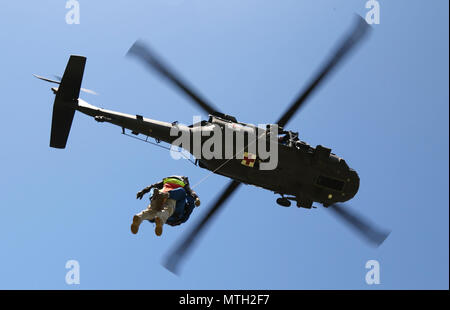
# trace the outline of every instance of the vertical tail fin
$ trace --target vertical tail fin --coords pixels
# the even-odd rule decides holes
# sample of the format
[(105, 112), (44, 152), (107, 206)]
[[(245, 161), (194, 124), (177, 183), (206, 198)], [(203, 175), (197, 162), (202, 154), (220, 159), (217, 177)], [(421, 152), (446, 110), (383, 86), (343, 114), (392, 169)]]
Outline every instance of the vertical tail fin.
[(53, 110), (51, 131), (50, 140), (50, 147), (59, 148), (63, 149), (66, 145), (78, 100), (86, 61), (86, 57), (71, 55), (57, 91), (54, 103)]

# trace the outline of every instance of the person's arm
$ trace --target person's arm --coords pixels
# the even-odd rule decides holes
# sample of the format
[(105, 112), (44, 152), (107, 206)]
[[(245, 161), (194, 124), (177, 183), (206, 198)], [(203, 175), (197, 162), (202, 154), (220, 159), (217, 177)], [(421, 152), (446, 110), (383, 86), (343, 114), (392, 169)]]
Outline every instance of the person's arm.
[(145, 194), (149, 192), (152, 188), (156, 188), (160, 189), (163, 188), (163, 181), (156, 183), (148, 186), (142, 190), (137, 193), (136, 198), (137, 199), (142, 199)]
[(185, 186), (185, 190), (187, 194), (188, 195), (192, 196), (195, 200), (196, 198), (197, 200), (198, 196), (195, 191), (194, 191), (190, 188), (189, 184), (186, 184)]
[(189, 180), (188, 177), (184, 176), (180, 176), (179, 178), (181, 178), (185, 184), (184, 188), (186, 192), (187, 197), (193, 197), (194, 201), (195, 199), (194, 205), (198, 207), (199, 205), (200, 207), (200, 201), (199, 197), (196, 192), (191, 189), (189, 184)]
[(162, 189), (164, 185), (163, 181), (162, 181), (155, 183), (149, 186), (150, 190), (152, 188)]
[(188, 197), (192, 197), (195, 202), (194, 201), (195, 206), (199, 206), (200, 204), (200, 200), (196, 192), (191, 189), (189, 185), (189, 183), (188, 182), (185, 186), (185, 190)]

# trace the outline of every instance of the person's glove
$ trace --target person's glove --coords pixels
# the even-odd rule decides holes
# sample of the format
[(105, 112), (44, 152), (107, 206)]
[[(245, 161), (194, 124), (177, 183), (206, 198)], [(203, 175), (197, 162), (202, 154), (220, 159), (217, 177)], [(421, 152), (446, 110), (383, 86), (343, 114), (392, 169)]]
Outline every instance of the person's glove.
[(197, 205), (197, 207), (200, 206), (201, 203), (199, 198), (196, 198), (194, 203), (196, 207)]
[(136, 199), (142, 199), (145, 194), (149, 192), (150, 189), (146, 188), (140, 191), (136, 194)]

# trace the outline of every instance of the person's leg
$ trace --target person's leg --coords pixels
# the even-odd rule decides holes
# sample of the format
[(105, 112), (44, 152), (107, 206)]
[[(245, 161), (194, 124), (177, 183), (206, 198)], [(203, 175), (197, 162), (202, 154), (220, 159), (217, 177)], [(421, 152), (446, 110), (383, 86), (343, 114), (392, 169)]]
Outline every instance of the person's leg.
[(162, 210), (164, 204), (169, 197), (169, 193), (163, 190), (154, 189), (153, 194), (151, 200), (152, 209), (156, 210), (154, 211)]
[(139, 227), (143, 220), (150, 220), (154, 219), (157, 213), (152, 206), (151, 202), (147, 208), (148, 209), (143, 210), (139, 213), (133, 216), (133, 222), (132, 220), (131, 230), (133, 234), (137, 234)]
[(134, 235), (139, 231), (139, 227), (143, 220), (153, 220), (156, 216), (157, 213), (163, 209), (163, 206), (170, 194), (161, 191), (157, 189), (152, 189), (151, 196), (151, 201), (146, 210), (144, 210), (137, 214), (133, 217), (133, 221), (131, 226), (131, 230)]
[(174, 213), (175, 209), (176, 202), (175, 200), (168, 198), (170, 199), (167, 199), (163, 206), (163, 210), (156, 212), (155, 217), (154, 216), (156, 225), (155, 232), (156, 235), (159, 236), (162, 234), (163, 225), (166, 223), (168, 218)]
[(157, 215), (158, 211), (157, 211), (153, 208), (151, 203), (150, 203), (147, 208), (148, 209), (143, 210), (139, 213), (136, 215), (142, 219), (140, 220), (152, 220)]

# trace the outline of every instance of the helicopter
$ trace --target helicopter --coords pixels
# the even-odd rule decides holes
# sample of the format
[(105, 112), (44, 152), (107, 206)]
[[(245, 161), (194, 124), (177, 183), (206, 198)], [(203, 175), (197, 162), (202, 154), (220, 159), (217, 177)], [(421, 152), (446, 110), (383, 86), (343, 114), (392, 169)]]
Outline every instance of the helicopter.
[[(164, 266), (175, 274), (181, 260), (192, 247), (201, 232), (241, 184), (249, 184), (271, 191), (281, 196), (275, 200), (279, 206), (289, 207), (293, 200), (299, 208), (312, 209), (315, 201), (332, 210), (372, 244), (378, 246), (388, 237), (389, 233), (374, 226), (366, 220), (350, 211), (342, 203), (352, 199), (358, 192), (360, 180), (356, 171), (348, 166), (345, 160), (331, 152), (330, 148), (318, 145), (314, 148), (304, 141), (300, 140), (297, 132), (283, 130), (284, 128), (298, 110), (325, 79), (349, 53), (366, 35), (371, 28), (363, 18), (358, 17), (351, 31), (341, 42), (336, 50), (307, 86), (274, 124), (268, 124), (265, 129), (241, 122), (234, 117), (221, 112), (196, 92), (142, 41), (136, 41), (126, 54), (135, 57), (146, 66), (168, 80), (195, 103), (200, 108), (209, 115), (209, 119), (183, 127), (191, 142), (196, 133), (201, 132), (211, 133), (229, 131), (234, 139), (238, 132), (247, 132), (244, 138), (243, 148), (233, 148), (231, 158), (206, 158), (195, 149), (206, 143), (208, 135), (200, 135), (200, 144), (191, 143), (182, 147), (196, 158), (195, 164), (214, 173), (229, 177), (231, 181), (213, 202), (205, 215), (167, 257)], [(50, 137), (50, 147), (64, 149), (66, 146), (74, 115), (78, 111), (92, 117), (98, 122), (107, 122), (121, 127), (124, 135), (128, 129), (135, 136), (142, 135), (173, 145), (179, 137), (172, 132), (181, 129), (177, 120), (171, 123), (104, 109), (91, 105), (79, 97), (80, 92), (95, 93), (88, 89), (81, 88), (86, 60), (84, 56), (71, 55), (62, 77), (55, 80), (34, 75), (40, 79), (60, 86), (51, 88), (55, 96)], [(274, 169), (259, 169), (266, 161), (251, 145), (256, 140), (249, 137), (248, 132), (258, 132), (259, 143), (266, 144), (274, 141), (278, 159)]]

